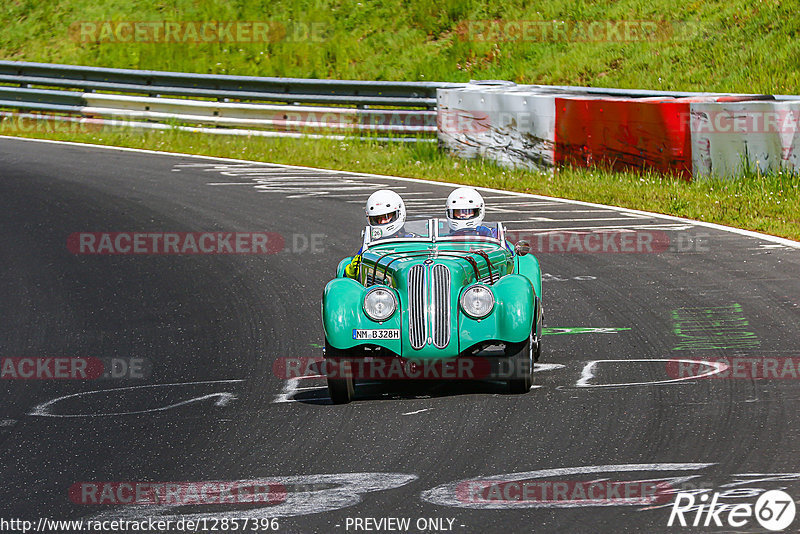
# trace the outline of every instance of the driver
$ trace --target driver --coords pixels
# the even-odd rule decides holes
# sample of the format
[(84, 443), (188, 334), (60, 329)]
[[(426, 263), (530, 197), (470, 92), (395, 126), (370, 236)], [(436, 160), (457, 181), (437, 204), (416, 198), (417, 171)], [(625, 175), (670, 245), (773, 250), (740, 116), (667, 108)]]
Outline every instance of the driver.
[(483, 198), (474, 188), (462, 187), (452, 191), (446, 201), (446, 217), (452, 235), (474, 235), (490, 237), (496, 237), (496, 231), (482, 225), (485, 214), (485, 204)]
[[(376, 239), (387, 238), (407, 234), (402, 230), (406, 220), (406, 209), (403, 201), (399, 194), (390, 190), (378, 190), (371, 195), (366, 203), (365, 210), (371, 238)], [(361, 258), (362, 248), (356, 254), (345, 270), (345, 276), (355, 279)]]

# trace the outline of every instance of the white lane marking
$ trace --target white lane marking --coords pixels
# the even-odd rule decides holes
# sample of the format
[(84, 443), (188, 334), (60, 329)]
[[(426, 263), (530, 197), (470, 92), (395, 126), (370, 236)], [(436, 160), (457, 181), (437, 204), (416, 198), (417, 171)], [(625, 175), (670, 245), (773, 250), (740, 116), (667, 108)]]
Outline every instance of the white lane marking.
[[(4, 139), (70, 146), (102, 150), (117, 151), (173, 157), (193, 158), (209, 161), (237, 163), (239, 164), (272, 166), (274, 168), (293, 169), (326, 173), (336, 172), (340, 174), (356, 177), (379, 179), (394, 181), (404, 181), (413, 183), (455, 188), (464, 186), (461, 184), (426, 180), (415, 178), (399, 177), (349, 171), (338, 171), (313, 167), (270, 163), (263, 163), (247, 160), (142, 149), (53, 140), (0, 135), (0, 139)], [(479, 191), (491, 192), (501, 195), (535, 199), (545, 202), (567, 204), (587, 207), (622, 210), (651, 217), (674, 221), (688, 225), (701, 226), (725, 232), (785, 245), (792, 248), (800, 249), (800, 242), (775, 236), (713, 223), (688, 219), (674, 216), (616, 206), (588, 202), (526, 193), (507, 191), (484, 187), (476, 187)]]
[[(676, 359), (641, 359), (619, 360), (596, 360), (588, 362), (581, 371), (581, 377), (577, 382), (575, 387), (590, 388), (613, 387), (619, 387), (662, 384), (679, 382), (704, 378), (725, 371), (730, 367), (726, 364), (721, 362), (684, 359)], [(609, 384), (591, 384), (590, 381), (595, 377), (594, 371), (598, 364), (603, 363), (625, 363), (628, 362), (664, 362), (668, 363), (672, 362), (694, 364), (704, 364), (712, 369), (702, 374), (685, 377), (663, 380), (639, 382), (619, 383)]]
[(210, 182), (205, 184), (205, 185), (212, 186), (219, 186), (238, 185), (251, 186), (254, 184), (251, 182)]
[(542, 273), (542, 281), (553, 282), (561, 282), (573, 280), (580, 281), (588, 281), (595, 280), (598, 278), (593, 276), (587, 275), (582, 275), (571, 277), (565, 277), (558, 275), (554, 275), (550, 273)]
[[(607, 499), (597, 502), (563, 501), (509, 500), (470, 500), (470, 484), (478, 484), (482, 486), (547, 478), (602, 473), (672, 471), (694, 471), (716, 465), (712, 463), (645, 463), (639, 464), (602, 465), (545, 469), (465, 479), (441, 485), (421, 493), (421, 500), (437, 505), (461, 508), (481, 509), (528, 508), (564, 508), (594, 506), (640, 505), (642, 500), (634, 499), (628, 501), (620, 499)], [(671, 486), (676, 487), (681, 483), (700, 477), (702, 475), (681, 475), (667, 478)]]
[(432, 408), (428, 408), (424, 409), (418, 410), (417, 411), (407, 412), (400, 415), (405, 416), (417, 414), (432, 410)]
[(233, 394), (228, 392), (218, 392), (197, 397), (165, 406), (144, 410), (121, 412), (78, 414), (55, 414), (50, 412), (51, 407), (61, 401), (72, 398), (78, 398), (93, 395), (152, 388), (175, 387), (214, 384), (226, 384), (244, 382), (244, 380), (219, 380), (217, 381), (206, 381), (179, 383), (140, 385), (82, 392), (58, 397), (34, 407), (28, 415), (35, 416), (62, 418), (98, 417), (140, 414), (163, 411), (213, 398), (217, 399), (214, 404), (221, 407), (226, 406), (237, 397)]
[(327, 386), (325, 385), (305, 387), (299, 387), (300, 380), (304, 378), (321, 378), (323, 377), (320, 375), (305, 377), (288, 379), (284, 385), (280, 393), (276, 395), (272, 402), (272, 404), (297, 402), (293, 397), (298, 392), (306, 390), (319, 390), (323, 389), (327, 390)]
[(17, 421), (13, 419), (5, 419), (0, 421), (0, 427), (2, 427), (13, 426)]
[[(504, 224), (515, 223), (538, 222), (538, 220), (542, 219), (546, 222), (557, 222), (561, 223), (574, 222), (591, 222), (614, 221), (630, 221), (630, 217), (609, 217), (587, 218), (543, 218), (534, 217), (527, 219), (503, 221)], [(570, 212), (565, 212), (565, 214), (572, 213)]]
[[(559, 218), (552, 218), (546, 217), (535, 216), (520, 220), (502, 221), (505, 226), (508, 223), (525, 223), (548, 222), (559, 222), (563, 220)], [(494, 211), (492, 210), (486, 210), (489, 211)]]
[(574, 210), (566, 208), (555, 210), (538, 210), (540, 209), (531, 210), (530, 213), (535, 214), (540, 214), (544, 213), (553, 214), (562, 214), (585, 213), (619, 213), (617, 212), (610, 212), (610, 210), (593, 209), (579, 210)]
[(509, 228), (510, 230), (517, 231), (541, 232), (550, 231), (584, 230), (597, 230), (620, 229), (643, 228), (677, 231), (691, 229), (692, 225), (649, 224), (637, 225), (604, 226), (565, 227), (547, 228), (543, 227), (539, 228)]
[(565, 364), (545, 363), (534, 363), (534, 372), (543, 372), (555, 370), (565, 368)]
[[(349, 199), (353, 202), (365, 202), (370, 196), (366, 194), (360, 195), (361, 200), (351, 200), (355, 198), (359, 198), (359, 195), (355, 194), (331, 194), (330, 197), (335, 198), (345, 198)], [(409, 196), (420, 195), (424, 195), (428, 196), (431, 194), (428, 192), (419, 192), (403, 191), (402, 195), (404, 199)]]
[[(497, 192), (503, 194), (495, 195), (481, 195), (485, 199), (502, 199), (506, 200), (510, 198), (509, 197), (505, 191), (488, 188), (482, 188), (488, 191), (492, 191)], [(447, 185), (452, 185), (460, 187), (464, 187), (464, 184), (449, 184)], [(540, 202), (540, 204), (549, 203), (554, 203), (551, 201), (546, 202)], [(443, 183), (445, 182), (440, 182)]]
[[(491, 205), (501, 206), (503, 207), (507, 206), (524, 207), (554, 206), (558, 204), (554, 202), (540, 202), (536, 201), (534, 202), (522, 200), (516, 200), (512, 197), (506, 196), (501, 200), (497, 202), (492, 203)], [(483, 197), (482, 198), (486, 199), (490, 197)]]

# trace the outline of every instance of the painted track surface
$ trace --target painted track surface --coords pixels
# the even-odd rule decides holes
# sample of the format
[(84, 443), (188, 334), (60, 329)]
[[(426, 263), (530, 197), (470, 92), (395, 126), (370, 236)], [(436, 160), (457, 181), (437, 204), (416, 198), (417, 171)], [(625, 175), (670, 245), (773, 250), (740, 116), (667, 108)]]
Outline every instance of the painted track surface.
[[(364, 200), (375, 188), (392, 187), (406, 198), (410, 215), (437, 216), (449, 188), (439, 184), (276, 166), (41, 143), (0, 138), (1, 277), (0, 357), (91, 356), (148, 359), (153, 369), (147, 380), (2, 380), (0, 517), (67, 519), (157, 517), (280, 517), (281, 532), (346, 532), (347, 518), (450, 518), (453, 532), (649, 532), (666, 530), (667, 505), (562, 506), (508, 501), (491, 508), (453, 496), (454, 482), (533, 471), (584, 468), (526, 475), (551, 480), (645, 479), (692, 475), (691, 484), (720, 490), (746, 489), (728, 496), (728, 502), (752, 502), (759, 490), (783, 487), (800, 497), (800, 381), (732, 379), (671, 381), (664, 359), (739, 355), (756, 358), (800, 356), (800, 251), (774, 242), (612, 208), (607, 209), (488, 191), (489, 220), (508, 221), (511, 230), (540, 231), (548, 229), (661, 231), (670, 238), (670, 249), (657, 253), (538, 253), (545, 276), (545, 350), (535, 389), (526, 395), (506, 395), (502, 385), (438, 383), (358, 387), (359, 400), (347, 406), (329, 406), (323, 380), (286, 381), (272, 374), (276, 357), (319, 355), (322, 338), (319, 311), (320, 294), (339, 260), (358, 248)], [(80, 481), (232, 481), (255, 479), (277, 480), (287, 485), (287, 501), (279, 505), (114, 506), (74, 504), (68, 497), (69, 487)], [(265, 231), (282, 233), (289, 249), (272, 255), (72, 255), (65, 244), (70, 233), (106, 231)], [(688, 338), (679, 331), (710, 317), (699, 335)], [(320, 251), (303, 250), (304, 240), (321, 234)], [(585, 333), (560, 333), (567, 327), (599, 328)]]

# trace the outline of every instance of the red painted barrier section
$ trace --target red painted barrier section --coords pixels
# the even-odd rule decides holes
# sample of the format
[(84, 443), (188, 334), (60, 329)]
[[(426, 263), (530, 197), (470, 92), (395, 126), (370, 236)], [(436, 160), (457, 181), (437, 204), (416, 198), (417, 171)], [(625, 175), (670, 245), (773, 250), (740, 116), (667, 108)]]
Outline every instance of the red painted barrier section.
[(679, 99), (650, 98), (646, 99), (593, 99), (573, 98), (555, 98), (556, 115), (555, 128), (555, 162), (557, 166), (568, 165), (583, 167), (599, 164), (608, 166), (615, 170), (649, 168), (690, 179), (692, 171), (691, 136), (689, 125), (690, 104)]

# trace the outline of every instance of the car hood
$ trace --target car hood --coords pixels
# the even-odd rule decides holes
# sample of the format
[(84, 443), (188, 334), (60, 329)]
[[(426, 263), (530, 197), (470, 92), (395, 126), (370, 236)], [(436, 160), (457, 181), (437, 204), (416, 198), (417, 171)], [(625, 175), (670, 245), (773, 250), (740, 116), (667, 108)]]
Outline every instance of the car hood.
[(440, 264), (446, 266), (450, 272), (452, 287), (461, 287), (479, 281), (490, 282), (490, 274), (493, 281), (513, 271), (513, 258), (510, 252), (499, 246), (483, 244), (479, 247), (461, 243), (413, 244), (403, 244), (387, 245), (370, 248), (362, 255), (361, 282), (368, 287), (376, 283), (389, 285), (401, 291), (407, 287), (407, 278), (409, 270), (416, 265), (427, 265)]

